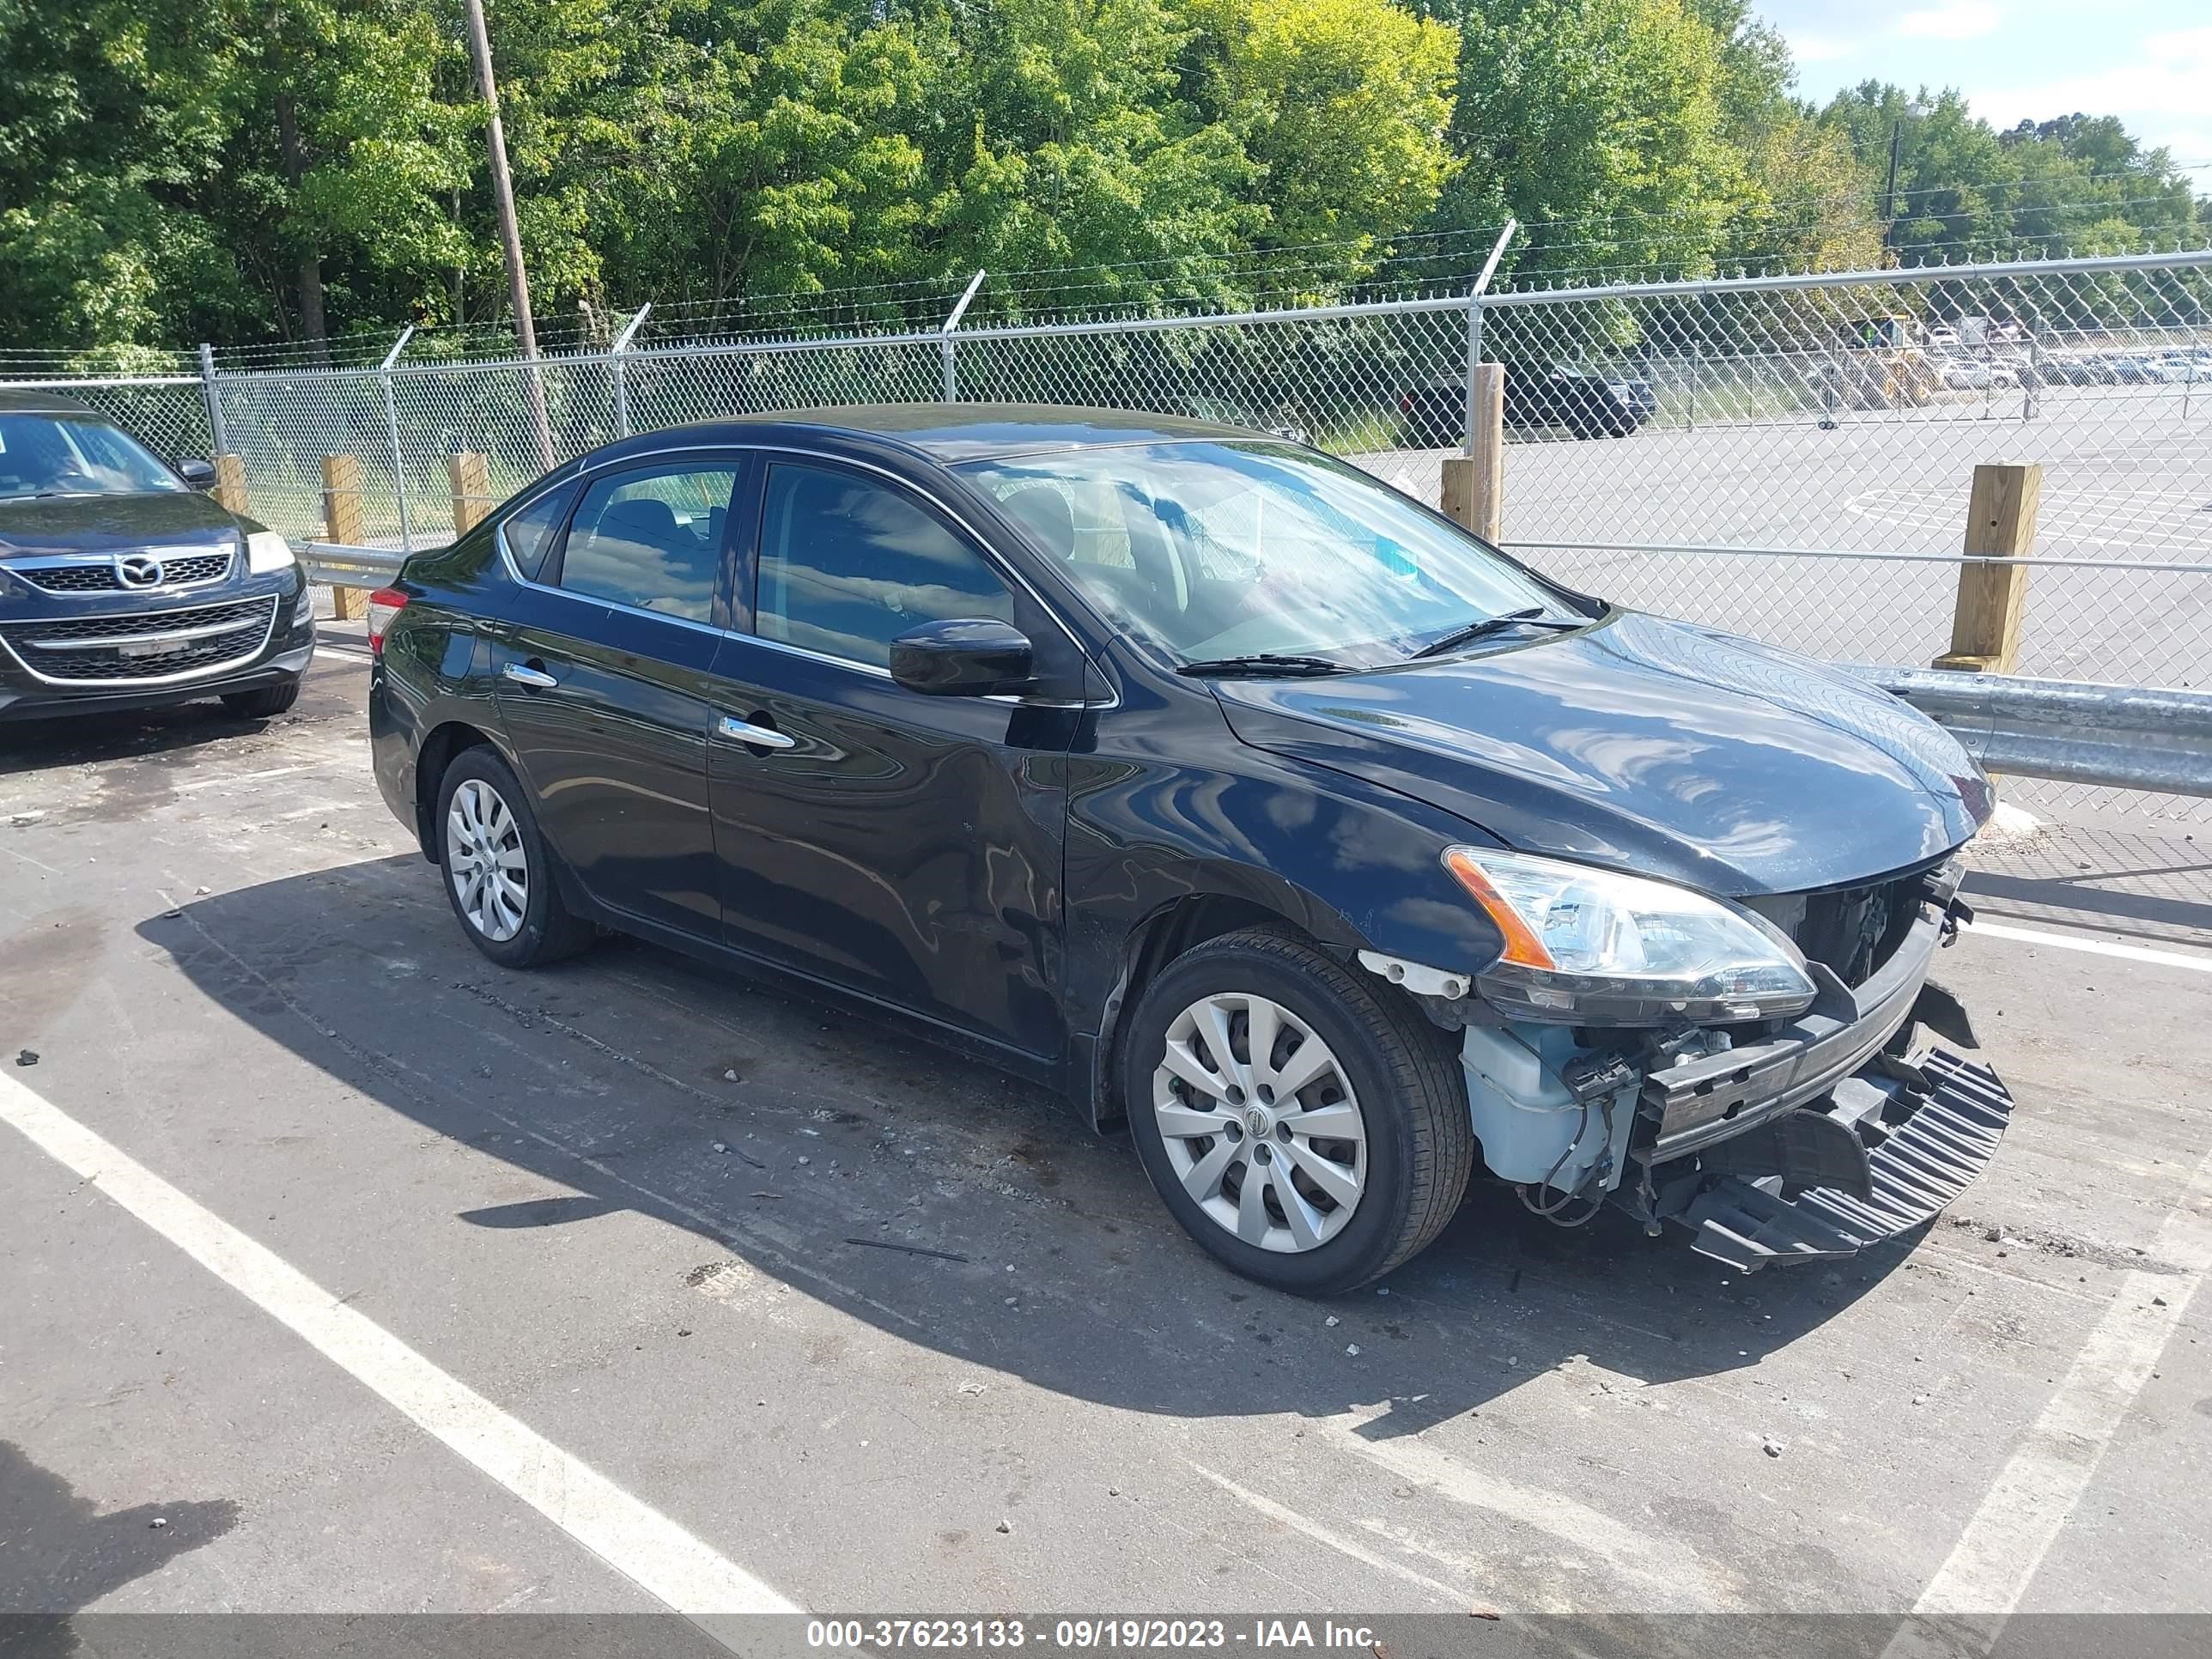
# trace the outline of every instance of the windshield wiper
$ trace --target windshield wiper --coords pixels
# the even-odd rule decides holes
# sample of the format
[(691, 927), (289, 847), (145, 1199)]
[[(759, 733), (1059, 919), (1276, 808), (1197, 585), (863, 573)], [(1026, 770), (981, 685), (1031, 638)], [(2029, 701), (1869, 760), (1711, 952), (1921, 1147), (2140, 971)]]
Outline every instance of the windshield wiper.
[(1350, 672), (1350, 665), (1316, 656), (1266, 653), (1189, 661), (1176, 666), (1176, 672), (1185, 677), (1224, 677), (1239, 675), (1290, 677), (1315, 676)]
[(1412, 653), (1410, 659), (1430, 658), (1480, 640), (1496, 633), (1516, 627), (1545, 627), (1572, 629), (1586, 626), (1588, 618), (1549, 616), (1543, 606), (1535, 606), (1477, 620), (1447, 634)]

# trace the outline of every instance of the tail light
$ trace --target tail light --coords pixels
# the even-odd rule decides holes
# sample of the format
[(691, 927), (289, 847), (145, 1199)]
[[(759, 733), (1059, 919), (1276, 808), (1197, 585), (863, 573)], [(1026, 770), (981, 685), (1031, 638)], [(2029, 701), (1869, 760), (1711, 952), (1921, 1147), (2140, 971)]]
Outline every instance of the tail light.
[(374, 655), (380, 655), (385, 635), (393, 620), (408, 602), (408, 596), (403, 592), (394, 588), (386, 588), (373, 592), (367, 601), (367, 626), (368, 644)]

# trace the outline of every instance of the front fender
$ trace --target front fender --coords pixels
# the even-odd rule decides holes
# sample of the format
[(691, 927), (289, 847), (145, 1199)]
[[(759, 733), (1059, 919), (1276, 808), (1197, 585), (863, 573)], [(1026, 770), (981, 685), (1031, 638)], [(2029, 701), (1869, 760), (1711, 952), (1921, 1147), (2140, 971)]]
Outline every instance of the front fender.
[(1504, 941), (1441, 864), (1443, 849), (1455, 843), (1498, 844), (1462, 820), (1368, 781), (1261, 750), (1237, 747), (1233, 772), (1098, 752), (1070, 757), (1066, 851), (1067, 997), (1071, 1030), (1093, 1036), (1101, 1032), (1134, 933), (1165, 907), (1199, 896), (1236, 899), (1281, 919), (1346, 957), (1362, 948), (1470, 974), (1495, 960)]

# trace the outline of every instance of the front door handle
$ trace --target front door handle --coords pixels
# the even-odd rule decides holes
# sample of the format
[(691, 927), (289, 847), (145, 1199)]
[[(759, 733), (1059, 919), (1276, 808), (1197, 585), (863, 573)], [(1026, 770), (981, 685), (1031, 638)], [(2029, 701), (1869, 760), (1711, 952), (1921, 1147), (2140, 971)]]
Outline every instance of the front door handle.
[(508, 680), (532, 689), (551, 689), (558, 684), (557, 678), (541, 669), (519, 663), (508, 662), (501, 669), (502, 676)]
[(752, 724), (728, 714), (719, 718), (719, 731), (722, 736), (741, 742), (778, 750), (787, 750), (797, 746), (794, 738), (773, 728)]

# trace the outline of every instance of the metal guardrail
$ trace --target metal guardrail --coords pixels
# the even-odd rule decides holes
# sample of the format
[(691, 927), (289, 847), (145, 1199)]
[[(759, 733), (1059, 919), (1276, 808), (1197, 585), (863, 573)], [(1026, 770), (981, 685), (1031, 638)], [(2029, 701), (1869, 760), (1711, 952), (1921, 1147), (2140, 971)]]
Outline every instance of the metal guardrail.
[[(1909, 702), (1953, 732), (1978, 763), (1995, 773), (2096, 786), (2212, 798), (2212, 693), (1942, 671), (1852, 665), (1850, 672)], [(337, 587), (375, 588), (392, 581), (408, 556), (397, 550), (307, 541), (300, 554), (313, 580)]]
[(1852, 672), (1908, 702), (1953, 732), (1982, 765), (1995, 773), (2095, 786), (2212, 797), (2212, 693), (1940, 671), (1854, 666)]
[(397, 574), (408, 556), (400, 550), (357, 546), (311, 540), (297, 545), (297, 554), (314, 582), (335, 587), (375, 589), (387, 585)]

